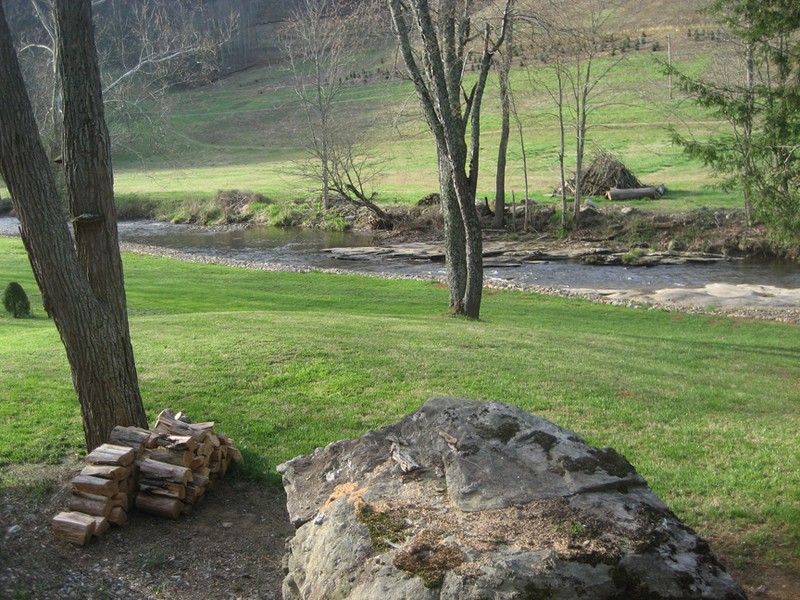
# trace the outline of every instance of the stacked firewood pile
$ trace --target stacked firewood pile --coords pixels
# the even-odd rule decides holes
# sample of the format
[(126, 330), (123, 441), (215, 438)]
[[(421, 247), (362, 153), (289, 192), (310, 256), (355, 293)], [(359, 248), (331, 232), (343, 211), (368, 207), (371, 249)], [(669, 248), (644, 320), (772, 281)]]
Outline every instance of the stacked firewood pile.
[(243, 457), (230, 438), (213, 430), (214, 422), (192, 423), (181, 413), (175, 415), (168, 409), (160, 413), (152, 430), (130, 427), (115, 427), (107, 443), (98, 447), (87, 456), (85, 468), (72, 481), (72, 492), (67, 511), (59, 513), (52, 521), (55, 538), (82, 545), (108, 530), (111, 524), (121, 525), (127, 522), (128, 514), (133, 508), (156, 515), (172, 519), (191, 511), (215, 480), (225, 475), (232, 461), (240, 462)]

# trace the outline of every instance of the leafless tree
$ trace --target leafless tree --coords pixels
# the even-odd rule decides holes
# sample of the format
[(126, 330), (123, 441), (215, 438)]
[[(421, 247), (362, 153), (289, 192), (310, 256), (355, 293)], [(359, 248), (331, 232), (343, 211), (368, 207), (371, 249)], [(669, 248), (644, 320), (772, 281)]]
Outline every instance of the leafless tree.
[(7, 185), (20, 223), (20, 230), (46, 310), (54, 320), (64, 345), (81, 408), (87, 447), (91, 449), (106, 441), (114, 425), (147, 426), (130, 339), (121, 259), (119, 250), (113, 192), (109, 134), (105, 125), (100, 76), (94, 43), (90, 0), (55, 0), (55, 33), (57, 64), (63, 87), (64, 162), (72, 235), (69, 230), (63, 206), (36, 123), (0, 0), (0, 131), (0, 173)]
[(590, 116), (598, 107), (597, 100), (601, 92), (600, 84), (612, 70), (618, 67), (625, 57), (624, 52), (602, 60), (607, 40), (618, 28), (618, 20), (623, 0), (575, 0), (567, 3), (556, 0), (533, 0), (528, 4), (531, 14), (535, 14), (542, 31), (542, 48), (556, 74), (556, 87), (548, 90), (556, 106), (561, 136), (559, 159), (562, 196), (562, 225), (566, 225), (565, 157), (567, 148), (566, 129), (571, 128), (574, 134), (575, 188), (573, 211), (573, 223), (577, 225), (580, 217), (582, 175)]
[[(365, 46), (368, 17), (367, 4), (362, 5), (328, 0), (300, 0), (283, 28), (284, 46), (293, 77), (293, 85), (305, 118), (308, 153), (316, 166), (314, 180), (318, 182), (324, 209), (331, 206), (331, 191), (340, 193), (347, 190), (348, 178), (359, 178), (348, 169), (356, 164), (361, 166), (360, 175), (368, 164), (352, 153), (357, 147), (358, 133), (338, 122), (337, 101), (342, 91), (348, 84), (352, 68)], [(356, 198), (350, 191), (346, 197)]]
[[(159, 131), (163, 123), (161, 118), (166, 108), (167, 90), (176, 85), (190, 85), (206, 82), (217, 74), (220, 64), (218, 59), (221, 49), (231, 38), (237, 26), (236, 16), (231, 13), (223, 17), (206, 13), (203, 5), (189, 0), (175, 0), (169, 3), (146, 0), (135, 2), (108, 2), (104, 0), (93, 0), (96, 40), (107, 119), (115, 144), (124, 144), (131, 141), (134, 132), (144, 124), (151, 135)], [(20, 32), (20, 54), (41, 130), (54, 156), (60, 153), (61, 125), (61, 84), (56, 66), (55, 20), (52, 8), (53, 0), (30, 0), (37, 27)]]
[[(435, 6), (427, 0), (388, 0), (398, 44), (407, 72), (415, 87), (423, 112), (436, 143), (438, 160), (440, 193), (445, 229), (445, 249), (451, 313), (474, 319), (479, 318), (483, 279), (481, 230), (475, 204), (479, 162), (481, 104), (492, 59), (503, 42), (513, 0), (506, 0), (497, 36), (493, 38), (491, 22), (485, 23), (482, 33), (474, 37), (472, 33), (474, 3), (470, 0), (440, 0)], [(469, 85), (464, 76), (466, 62), (474, 43), (481, 59), (477, 79)], [(469, 145), (466, 137), (469, 128)]]

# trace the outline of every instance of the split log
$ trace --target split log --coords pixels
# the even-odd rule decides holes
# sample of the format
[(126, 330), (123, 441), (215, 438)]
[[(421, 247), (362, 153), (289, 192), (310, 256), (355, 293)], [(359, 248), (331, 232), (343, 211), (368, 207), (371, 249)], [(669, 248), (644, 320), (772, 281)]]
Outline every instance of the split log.
[(240, 463), (243, 461), (243, 457), (240, 451), (236, 447), (232, 446), (228, 446), (228, 456), (235, 462)]
[(131, 507), (131, 499), (129, 493), (118, 492), (111, 497), (112, 507), (117, 506), (121, 507), (126, 510), (129, 510)]
[(181, 484), (185, 484), (192, 479), (192, 471), (188, 468), (169, 464), (146, 458), (140, 462), (140, 481), (145, 479), (154, 481), (165, 482), (172, 482)]
[(139, 486), (139, 491), (180, 499), (184, 499), (186, 495), (186, 485), (182, 484), (159, 481), (153, 481), (145, 479), (141, 479)]
[(175, 450), (186, 450), (194, 452), (198, 446), (199, 442), (191, 436), (173, 435), (165, 433), (159, 433), (153, 432), (153, 436), (149, 442), (148, 448), (166, 447)]
[(196, 455), (191, 451), (164, 446), (151, 449), (145, 451), (143, 455), (146, 458), (157, 461), (183, 467), (190, 467)]
[(189, 504), (193, 504), (197, 503), (200, 498), (205, 493), (206, 487), (204, 486), (198, 486), (191, 483), (186, 486), (185, 491), (185, 497), (183, 498), (184, 502)]
[(658, 189), (654, 187), (644, 187), (642, 188), (635, 188), (625, 189), (613, 188), (606, 192), (605, 195), (608, 200), (623, 200), (649, 198), (655, 199), (661, 196)]
[(190, 465), (191, 471), (196, 472), (208, 465), (208, 457), (203, 455), (199, 455), (194, 457)]
[(108, 517), (114, 505), (110, 497), (85, 493), (74, 490), (68, 504), (70, 510), (83, 513), (88, 515)]
[(181, 513), (184, 504), (179, 499), (142, 492), (137, 495), (136, 503), (136, 507), (140, 510), (156, 515), (176, 520)]
[(151, 434), (148, 430), (131, 426), (129, 427), (115, 426), (109, 437), (109, 443), (132, 448), (136, 451), (138, 456), (149, 439)]
[(113, 465), (87, 465), (81, 470), (80, 474), (83, 475), (108, 479), (120, 482), (126, 481), (131, 475), (131, 471), (130, 467), (125, 467)]
[(106, 533), (110, 527), (110, 521), (104, 517), (96, 516), (91, 516), (95, 521), (95, 528), (93, 533), (94, 537), (99, 537)]
[(174, 418), (182, 423), (190, 425), (195, 428), (198, 429), (212, 430), (215, 424), (215, 422), (210, 421), (198, 423), (194, 423), (183, 411), (180, 411), (174, 415)]
[(72, 484), (77, 491), (110, 497), (119, 492), (119, 483), (112, 479), (105, 479), (98, 477), (87, 475), (78, 475), (72, 479)]
[(114, 506), (111, 511), (107, 519), (110, 523), (118, 525), (123, 525), (127, 522), (128, 518), (128, 511), (120, 506)]
[(124, 446), (120, 446), (106, 443), (98, 447), (89, 454), (85, 460), (91, 464), (127, 466), (132, 464), (136, 457), (136, 453), (134, 449)]
[(209, 439), (204, 439), (195, 451), (197, 455), (200, 455), (208, 457), (210, 456), (214, 449), (212, 441)]
[(169, 409), (165, 409), (158, 415), (154, 429), (157, 432), (175, 435), (189, 436), (200, 440), (204, 440), (209, 430), (196, 427), (178, 420)]
[(52, 525), (55, 537), (60, 540), (80, 545), (85, 545), (92, 537), (95, 531), (96, 526), (96, 520), (91, 516), (78, 512), (60, 512), (52, 521)]

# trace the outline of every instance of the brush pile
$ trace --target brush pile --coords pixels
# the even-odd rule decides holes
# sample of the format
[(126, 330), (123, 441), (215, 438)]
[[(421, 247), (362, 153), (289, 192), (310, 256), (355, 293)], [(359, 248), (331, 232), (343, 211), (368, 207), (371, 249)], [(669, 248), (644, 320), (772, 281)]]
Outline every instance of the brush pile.
[[(581, 190), (581, 195), (586, 197), (595, 196), (603, 196), (612, 189), (626, 189), (643, 188), (643, 185), (618, 157), (606, 150), (601, 150), (596, 152), (589, 167), (582, 173)], [(574, 176), (565, 183), (566, 196), (574, 197), (576, 190), (576, 177)], [(561, 196), (561, 189), (557, 188), (553, 193), (557, 196)]]
[(243, 457), (230, 438), (213, 430), (214, 422), (192, 423), (182, 412), (175, 415), (168, 409), (160, 413), (152, 430), (130, 427), (114, 427), (107, 443), (93, 450), (86, 458), (86, 466), (72, 481), (72, 492), (67, 511), (59, 513), (51, 522), (56, 539), (83, 545), (108, 530), (111, 524), (121, 525), (127, 522), (129, 513), (134, 507), (141, 511), (172, 519), (191, 511), (215, 480), (225, 475), (232, 461), (240, 462)]

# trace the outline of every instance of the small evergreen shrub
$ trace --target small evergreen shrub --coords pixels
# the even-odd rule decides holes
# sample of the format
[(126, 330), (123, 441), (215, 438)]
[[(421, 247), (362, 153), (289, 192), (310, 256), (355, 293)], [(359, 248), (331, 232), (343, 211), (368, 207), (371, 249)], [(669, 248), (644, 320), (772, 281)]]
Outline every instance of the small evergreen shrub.
[(5, 289), (3, 296), (3, 304), (6, 310), (13, 315), (14, 318), (30, 317), (30, 303), (26, 294), (21, 285), (16, 282), (10, 282)]

